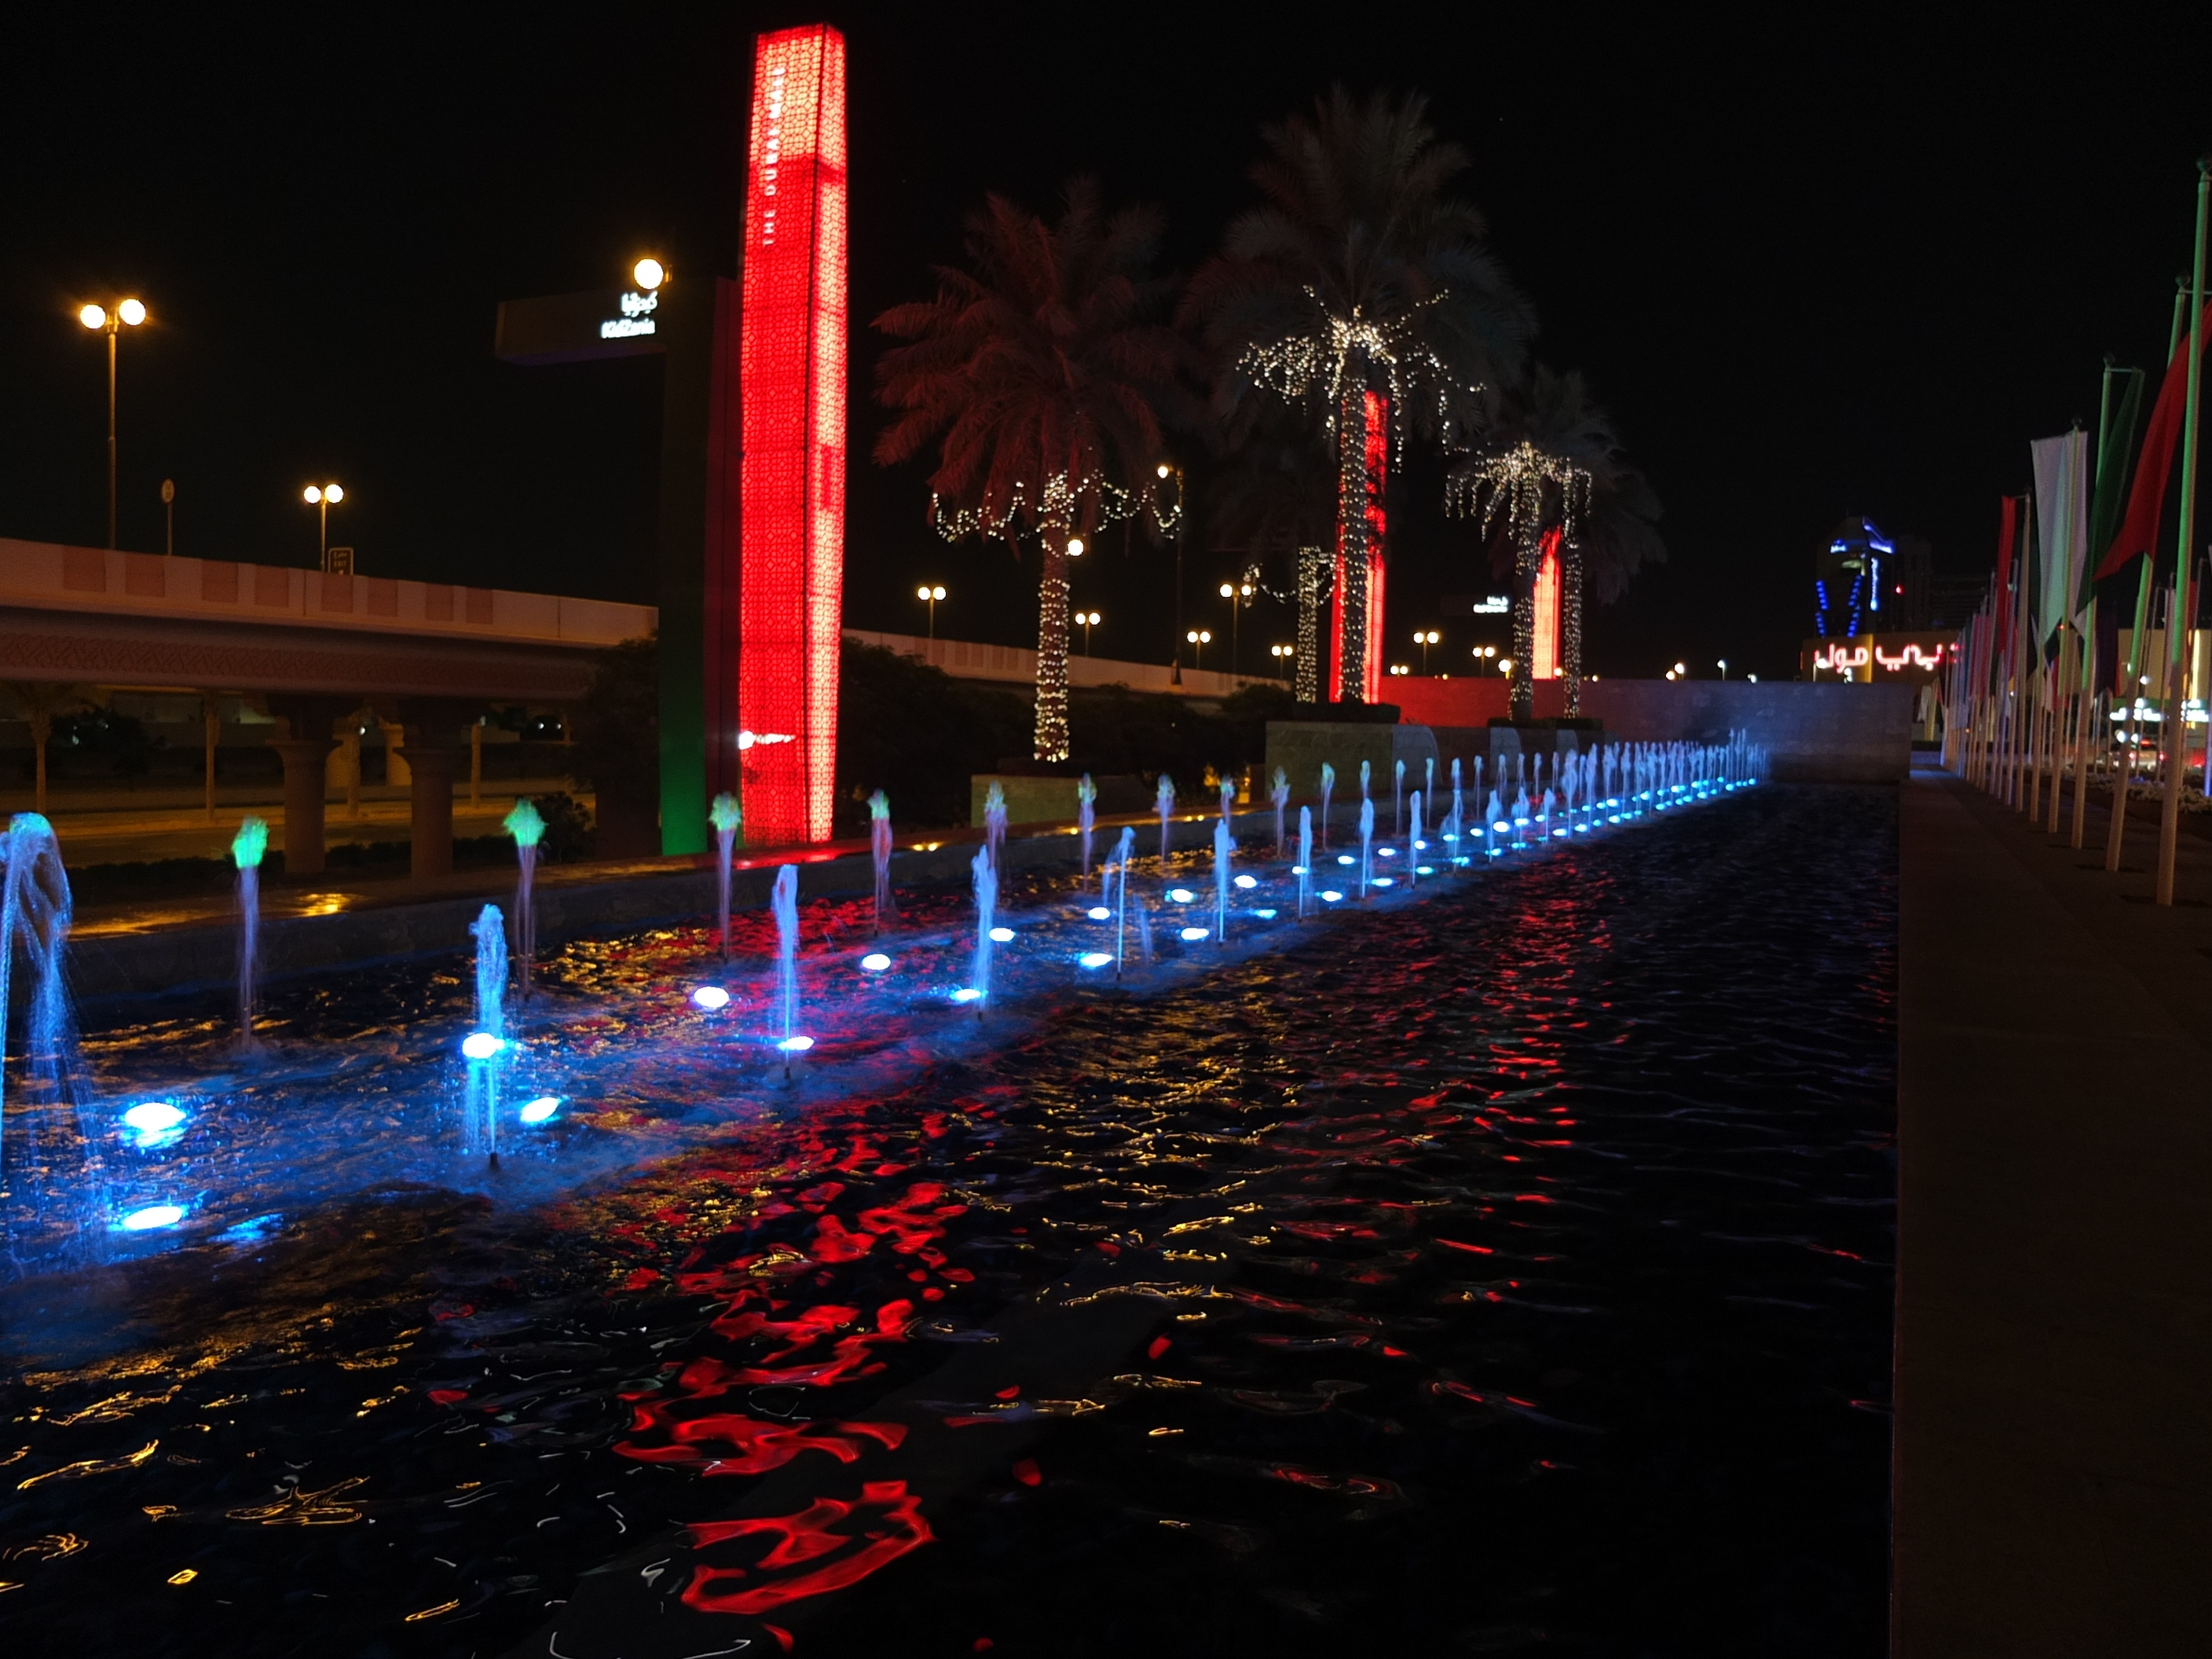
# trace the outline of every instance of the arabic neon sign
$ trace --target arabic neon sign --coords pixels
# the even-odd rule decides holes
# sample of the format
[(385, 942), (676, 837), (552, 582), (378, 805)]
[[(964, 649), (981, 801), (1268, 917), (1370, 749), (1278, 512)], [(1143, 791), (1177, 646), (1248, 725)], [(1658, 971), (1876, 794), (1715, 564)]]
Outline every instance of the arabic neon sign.
[(1846, 647), (1840, 642), (1817, 651), (1811, 661), (1815, 671), (1826, 670), (1841, 674), (1866, 668), (1871, 664), (1890, 672), (1899, 672), (1910, 666), (1932, 671), (1941, 666), (1947, 647), (1939, 644), (1926, 647), (1911, 641), (1894, 654), (1870, 646)]

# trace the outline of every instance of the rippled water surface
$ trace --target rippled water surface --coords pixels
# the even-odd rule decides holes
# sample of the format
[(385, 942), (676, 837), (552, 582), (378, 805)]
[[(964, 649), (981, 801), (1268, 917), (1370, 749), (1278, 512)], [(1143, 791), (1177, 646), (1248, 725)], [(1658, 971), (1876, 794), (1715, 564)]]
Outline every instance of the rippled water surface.
[[(1893, 1181), (1895, 793), (1770, 787), (1443, 887), (1380, 914), (1333, 916), (1283, 950), (1140, 993), (1071, 989), (991, 1047), (905, 1051), (894, 1085), (859, 1097), (799, 1091), (770, 1110), (732, 1110), (705, 1144), (569, 1200), (519, 1210), (420, 1180), (272, 1224), (258, 1243), (214, 1243), (16, 1291), (0, 1482), (0, 1635), (26, 1654), (620, 1656), (749, 1654), (1874, 1654), (1884, 1630)], [(696, 939), (662, 934), (565, 958), (562, 1028), (620, 1042)], [(281, 1012), (303, 1036), (451, 1018), (457, 990), (416, 974), (289, 995)], [(214, 1039), (184, 1020), (94, 1042), (115, 1076)], [(687, 1075), (638, 1051), (638, 1109)]]

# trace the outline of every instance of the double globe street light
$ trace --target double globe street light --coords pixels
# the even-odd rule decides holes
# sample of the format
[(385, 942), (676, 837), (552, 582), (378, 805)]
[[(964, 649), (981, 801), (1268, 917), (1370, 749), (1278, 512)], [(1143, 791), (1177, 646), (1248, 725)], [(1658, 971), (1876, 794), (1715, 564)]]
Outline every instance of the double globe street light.
[(134, 297), (120, 299), (112, 309), (95, 303), (86, 303), (77, 313), (77, 319), (88, 331), (106, 332), (107, 338), (107, 500), (108, 514), (107, 547), (113, 550), (118, 544), (118, 471), (117, 351), (120, 331), (125, 327), (137, 328), (147, 320), (149, 313), (144, 303)]
[[(308, 484), (301, 493), (305, 503), (319, 507), (319, 567), (325, 574), (331, 574), (330, 546), (328, 540), (328, 513), (331, 507), (342, 503), (345, 498), (345, 491), (339, 483), (333, 482), (319, 485)], [(345, 574), (352, 574), (349, 568)]]

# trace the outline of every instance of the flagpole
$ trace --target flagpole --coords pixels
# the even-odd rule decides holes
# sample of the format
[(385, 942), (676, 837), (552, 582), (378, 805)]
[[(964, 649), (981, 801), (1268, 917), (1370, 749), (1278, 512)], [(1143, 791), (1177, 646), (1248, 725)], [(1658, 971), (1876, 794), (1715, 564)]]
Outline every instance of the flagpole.
[[(2084, 848), (2089, 761), (2097, 719), (2094, 690), (2098, 604), (2094, 573), (2102, 555), (2093, 524), (2089, 544), (2081, 550), (2082, 568), (2089, 591), (2081, 635), (2081, 671), (2078, 682), (2074, 741), (2074, 792), (2069, 844), (2076, 851)], [(2104, 358), (2100, 380), (2100, 424), (2092, 479), (2092, 511), (2103, 489), (2103, 469), (2110, 429), (2110, 391), (2115, 358), (2108, 352)]]
[(2183, 719), (2191, 603), (2197, 441), (2201, 386), (2202, 337), (2208, 206), (2212, 206), (2212, 156), (2200, 160), (2189, 326), (2190, 330), (2176, 568), (2167, 628), (2169, 668), (2166, 700), (2166, 737), (2171, 753), (2161, 813), (2156, 898), (2160, 906), (2172, 905), (2181, 795), (2185, 768), (2185, 723)]

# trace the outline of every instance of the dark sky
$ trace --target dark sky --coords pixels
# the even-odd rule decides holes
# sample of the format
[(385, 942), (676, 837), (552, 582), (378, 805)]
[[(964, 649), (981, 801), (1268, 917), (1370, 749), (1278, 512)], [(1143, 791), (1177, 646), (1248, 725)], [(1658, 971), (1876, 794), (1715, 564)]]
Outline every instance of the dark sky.
[[(1463, 188), (1490, 215), (1495, 250), (1538, 309), (1545, 360), (1585, 372), (1661, 493), (1671, 562), (1592, 618), (1593, 667), (1645, 676), (1678, 658), (1786, 673), (1808, 623), (1812, 550), (1846, 513), (1932, 538), (1939, 570), (1986, 568), (2000, 492), (2024, 487), (2027, 440), (2094, 420), (2100, 358), (2157, 365), (2189, 242), (2194, 158), (2212, 137), (2198, 86), (2204, 40), (2106, 8), (2068, 32), (1796, 9), (1766, 31), (1700, 29), (1676, 9), (1417, 8), (1301, 8), (921, 7), (814, 10), (670, 5), (55, 13), (43, 23), (11, 13), (0, 56), (0, 534), (97, 544), (104, 534), (101, 348), (70, 316), (82, 300), (137, 292), (156, 320), (123, 342), (123, 543), (159, 549), (161, 479), (177, 478), (179, 552), (312, 564), (316, 532), (299, 486), (327, 475), (353, 492), (333, 530), (373, 572), (651, 601), (659, 361), (526, 371), (489, 356), (498, 299), (610, 284), (647, 248), (684, 274), (732, 268), (752, 33), (828, 15), (850, 41), (854, 318), (928, 291), (930, 263), (957, 257), (962, 214), (990, 189), (1042, 208), (1075, 172), (1168, 211), (1172, 263), (1192, 269), (1245, 202), (1258, 125), (1304, 106), (1330, 82), (1426, 91), (1438, 130), (1474, 156)], [(855, 330), (848, 622), (919, 632), (918, 578), (947, 583), (941, 632), (1018, 642), (1034, 639), (1034, 569), (995, 550), (943, 545), (924, 525), (921, 471), (868, 466), (875, 338)], [(1442, 593), (1482, 586), (1466, 527), (1442, 518), (1434, 465), (1410, 466), (1397, 502), (1389, 629), (1394, 659)], [(1115, 538), (1078, 570), (1077, 604), (1106, 612), (1098, 653), (1164, 659), (1169, 600), (1160, 556)], [(1195, 611), (1231, 565), (1199, 540), (1188, 588)], [(1265, 611), (1250, 617), (1247, 663), (1290, 629)], [(1449, 621), (1441, 665), (1488, 634)]]

